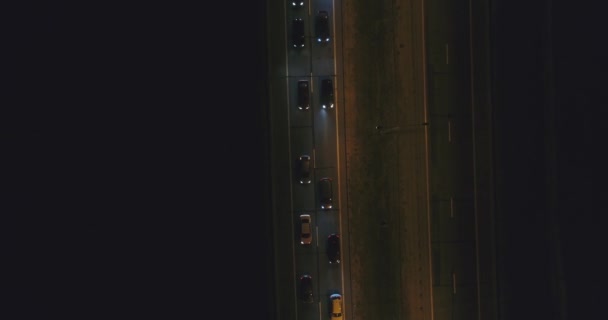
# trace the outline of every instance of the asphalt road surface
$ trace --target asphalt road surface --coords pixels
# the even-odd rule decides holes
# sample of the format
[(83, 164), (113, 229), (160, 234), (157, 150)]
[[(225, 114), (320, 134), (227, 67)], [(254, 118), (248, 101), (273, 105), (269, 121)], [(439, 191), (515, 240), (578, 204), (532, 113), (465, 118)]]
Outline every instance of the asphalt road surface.
[[(290, 2), (277, 1), (270, 4), (271, 17), (269, 33), (271, 46), (271, 114), (273, 131), (273, 177), (274, 219), (277, 232), (275, 239), (277, 275), (277, 297), (276, 310), (280, 317), (304, 319), (329, 319), (329, 296), (334, 293), (343, 293), (342, 264), (329, 264), (327, 256), (327, 237), (333, 233), (341, 234), (340, 223), (341, 218), (337, 131), (338, 120), (337, 111), (341, 106), (325, 110), (321, 108), (319, 100), (320, 84), (323, 79), (331, 79), (336, 83), (334, 56), (335, 46), (333, 1), (306, 1), (303, 8), (292, 9)], [(331, 34), (330, 43), (322, 44), (316, 42), (314, 23), (317, 13), (322, 10), (328, 12)], [(311, 156), (311, 183), (302, 185), (296, 179), (294, 172), (297, 158), (305, 154)], [(320, 209), (318, 182), (321, 178), (332, 178), (333, 206), (329, 211)], [(313, 280), (314, 303), (310, 304), (301, 302), (297, 295), (299, 277), (305, 274), (311, 275)], [(300, 245), (299, 214), (310, 213), (313, 226), (313, 243), (308, 246)], [(297, 18), (303, 19), (305, 27), (305, 45), (302, 49), (291, 46), (292, 35), (291, 22)], [(299, 81), (309, 81), (310, 110), (300, 110), (296, 107), (298, 96), (297, 85)]]
[[(313, 102), (312, 114), (295, 110), (295, 86), (298, 80), (305, 79), (318, 84), (314, 71), (315, 51), (288, 49), (285, 59), (276, 55), (276, 100), (288, 100), (288, 109), (281, 103), (275, 121), (288, 118), (290, 125), (276, 124), (277, 132), (289, 131), (289, 138), (279, 135), (274, 139), (278, 146), (290, 146), (289, 158), (277, 147), (275, 159), (285, 171), (300, 154), (313, 154), (316, 178), (329, 169), (318, 155), (340, 147), (342, 194), (340, 214), (347, 219), (330, 221), (319, 219), (321, 238), (326, 237), (323, 225), (341, 223), (345, 266), (345, 317), (352, 319), (387, 319), (448, 317), (469, 318), (478, 313), (478, 271), (474, 178), (473, 121), (468, 6), (464, 3), (444, 11), (445, 3), (432, 3), (423, 8), (422, 1), (400, 4), (373, 3), (344, 3), (338, 11), (342, 41), (337, 49), (338, 123), (344, 123), (342, 132), (323, 124), (327, 115), (317, 112)], [(296, 244), (298, 225), (294, 222), (299, 213), (314, 212), (314, 194), (309, 186), (293, 185), (289, 189), (276, 187), (275, 198), (280, 205), (278, 212), (289, 211), (291, 216), (278, 214), (276, 225), (281, 231), (277, 239), (279, 273), (277, 290), (291, 297), (297, 285), (288, 283), (307, 269), (313, 269), (322, 262), (319, 249), (296, 246), (294, 250), (280, 239), (289, 239)], [(279, 314), (296, 314), (305, 318), (316, 316), (313, 308), (301, 309), (299, 302), (279, 301), (277, 308)], [(447, 18), (460, 28), (451, 33), (444, 26)], [(428, 34), (424, 35), (424, 9), (429, 10)], [(334, 143), (336, 134), (345, 144), (341, 147)], [(288, 11), (287, 21), (301, 12)], [(326, 272), (321, 267), (313, 278)], [(281, 43), (281, 34), (277, 31), (276, 41)], [(283, 69), (289, 76), (282, 80)], [(429, 43), (425, 51), (425, 35)], [(328, 171), (335, 177), (338, 171)], [(307, 58), (313, 62), (308, 68)], [(285, 177), (280, 183), (289, 183)]]

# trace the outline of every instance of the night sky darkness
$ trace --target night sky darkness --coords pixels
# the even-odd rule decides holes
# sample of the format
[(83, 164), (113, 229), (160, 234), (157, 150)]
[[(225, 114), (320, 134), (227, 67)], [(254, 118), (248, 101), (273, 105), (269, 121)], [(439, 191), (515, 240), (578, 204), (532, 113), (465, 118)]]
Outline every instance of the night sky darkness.
[[(606, 81), (602, 75), (606, 70), (606, 46), (598, 41), (605, 26), (600, 7), (586, 2), (573, 5), (564, 1), (548, 1), (528, 2), (494, 1), (493, 48), (495, 53), (493, 73), (495, 89), (493, 96), (495, 123), (495, 144), (497, 191), (497, 213), (501, 222), (498, 228), (501, 251), (499, 258), (500, 298), (505, 300), (501, 312), (506, 318), (557, 319), (558, 301), (553, 299), (556, 291), (551, 284), (555, 276), (555, 260), (551, 253), (554, 245), (546, 239), (550, 228), (550, 219), (554, 218), (559, 228), (568, 319), (579, 319), (601, 315), (601, 304), (606, 296), (605, 290), (606, 282), (601, 275), (607, 266), (604, 257), (606, 220), (601, 202), (606, 198), (606, 188), (599, 183), (605, 176), (604, 164), (606, 157), (601, 150), (605, 115), (606, 91), (602, 89)], [(549, 20), (552, 26), (550, 36), (544, 33)], [(553, 202), (547, 201), (547, 194), (556, 197)], [(556, 166), (553, 171), (547, 169), (552, 163)], [(547, 142), (553, 142), (553, 149)], [(556, 209), (550, 210), (552, 204)]]
[(557, 108), (559, 116), (557, 121), (559, 146), (558, 155), (558, 179), (559, 219), (564, 232), (564, 256), (568, 285), (568, 306), (570, 318), (595, 317), (603, 313), (604, 302), (608, 296), (605, 289), (608, 284), (605, 277), (601, 276), (608, 267), (605, 257), (607, 223), (605, 201), (608, 197), (605, 181), (607, 153), (602, 149), (606, 144), (605, 121), (608, 113), (605, 107), (608, 96), (606, 89), (606, 79), (608, 48), (602, 41), (598, 41), (607, 27), (600, 5), (589, 3), (581, 3), (574, 8), (565, 2), (556, 6), (555, 40)]
[[(271, 319), (269, 231), (265, 220), (270, 209), (268, 169), (264, 5), (255, 3), (213, 2), (212, 7), (115, 4), (84, 5), (64, 2), (39, 7), (21, 4), (2, 11), (11, 17), (3, 20), (2, 102), (0, 129), (4, 163), (2, 173), (2, 228), (10, 296), (7, 305), (24, 319), (45, 319), (59, 313), (65, 318), (92, 319), (97, 315), (128, 315), (189, 314), (202, 319), (210, 312), (229, 318)], [(554, 189), (566, 277), (568, 319), (586, 319), (598, 315), (606, 297), (605, 219), (605, 157), (606, 61), (604, 10), (597, 4), (553, 2), (553, 71), (548, 75), (542, 29), (546, 9), (544, 1), (494, 1), (496, 22), (493, 26), (496, 138), (498, 210), (504, 223), (498, 227), (504, 246), (501, 283), (509, 282), (501, 296), (510, 305), (510, 319), (551, 319), (554, 302), (546, 270), (552, 264), (544, 238), (548, 209), (543, 197)], [(552, 159), (545, 144), (547, 128), (555, 128), (556, 157)], [(547, 74), (555, 86), (554, 107), (545, 109)], [(546, 164), (555, 161), (555, 189), (549, 188)], [(555, 121), (547, 120), (547, 110), (555, 115)]]
[(165, 314), (165, 319), (208, 318), (210, 313), (234, 320), (254, 315), (256, 319), (269, 319), (268, 245), (271, 235), (266, 228), (269, 201), (265, 92), (266, 69), (264, 4), (257, 2), (178, 6), (149, 2), (143, 4), (117, 3), (84, 4), (63, 2), (43, 7), (21, 4), (2, 11), (12, 16), (2, 24), (7, 26), (2, 67), (2, 155), (8, 162), (3, 167), (3, 232), (10, 256), (2, 260), (10, 265), (11, 299), (7, 304), (24, 319), (45, 319), (57, 314), (74, 319), (117, 318), (116, 314), (132, 319)]

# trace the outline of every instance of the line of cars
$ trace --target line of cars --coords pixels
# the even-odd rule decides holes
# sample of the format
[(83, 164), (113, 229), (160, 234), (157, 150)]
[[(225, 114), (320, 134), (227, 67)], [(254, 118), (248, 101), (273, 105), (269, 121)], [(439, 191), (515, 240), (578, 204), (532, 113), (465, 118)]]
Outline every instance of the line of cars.
[[(314, 40), (321, 45), (326, 45), (331, 41), (330, 33), (329, 15), (327, 11), (320, 10), (316, 12), (314, 19)], [(328, 177), (322, 177), (317, 182), (318, 200), (321, 210), (330, 210), (334, 208), (333, 201), (333, 180)], [(310, 155), (304, 154), (297, 159), (295, 167), (297, 184), (310, 185), (312, 181), (312, 173), (313, 167)], [(307, 42), (305, 21), (300, 17), (296, 17), (291, 20), (291, 45), (297, 50), (304, 48)], [(321, 78), (320, 87), (319, 104), (322, 109), (334, 109), (334, 87), (332, 77)], [(311, 109), (311, 83), (307, 80), (298, 80), (296, 92), (297, 109), (301, 111), (307, 111)], [(313, 243), (313, 232), (314, 226), (311, 214), (304, 213), (299, 215), (300, 223), (300, 245), (309, 246)], [(314, 303), (313, 277), (309, 274), (304, 274), (299, 277), (298, 286), (298, 298), (305, 303)], [(327, 238), (325, 243), (327, 257), (329, 264), (340, 264), (340, 235), (332, 232)], [(338, 293), (332, 293), (329, 297), (329, 312), (331, 320), (342, 320), (342, 296)], [(290, 0), (289, 3), (296, 12), (303, 10), (305, 6), (304, 0)]]
[[(323, 210), (328, 210), (333, 209), (333, 180), (328, 177), (324, 177), (319, 179), (317, 187), (318, 188), (319, 202), (320, 208)], [(296, 176), (296, 180), (301, 184), (311, 184), (312, 180), (312, 161), (310, 155), (304, 154), (298, 158), (295, 166)]]
[[(326, 245), (327, 253), (328, 260), (330, 264), (335, 264), (340, 263), (340, 237), (338, 233), (333, 233), (328, 236)], [(303, 245), (312, 245), (312, 233), (313, 227), (311, 218), (310, 214), (301, 214), (300, 217), (300, 243)]]
[[(305, 274), (300, 277), (299, 290), (299, 297), (303, 302), (308, 303), (314, 303), (313, 282), (312, 276), (308, 274)], [(331, 320), (342, 320), (342, 295), (338, 293), (334, 293), (330, 295), (329, 313)]]
[[(327, 44), (330, 40), (329, 16), (327, 11), (318, 11), (315, 20), (315, 38), (318, 43)], [(323, 109), (332, 109), (334, 106), (334, 88), (332, 78), (321, 79), (320, 99), (320, 103)], [(292, 44), (294, 48), (304, 48), (306, 43), (306, 36), (304, 19), (297, 17), (292, 20)], [(297, 86), (297, 106), (299, 110), (310, 110), (310, 85), (308, 80), (299, 80)], [(303, 1), (293, 1), (291, 5), (295, 8), (299, 8), (303, 6)]]
[[(325, 78), (321, 80), (319, 101), (322, 109), (334, 109), (334, 89), (333, 80), (330, 78)], [(298, 80), (297, 85), (297, 108), (302, 111), (310, 110), (311, 106), (310, 97), (310, 85), (309, 80)]]
[[(330, 32), (329, 15), (327, 11), (321, 10), (316, 13), (314, 20), (314, 30), (316, 42), (322, 44), (326, 44), (330, 42)], [(297, 17), (291, 20), (292, 44), (294, 48), (304, 48), (306, 44), (306, 31), (304, 19)], [(297, 9), (303, 7), (304, 5), (303, 1), (293, 1), (291, 6)]]
[[(303, 302), (310, 303), (314, 303), (313, 284), (313, 280), (311, 275), (305, 274), (300, 277), (300, 281), (299, 294), (300, 298)], [(334, 293), (329, 296), (330, 302), (329, 306), (330, 320), (342, 320), (342, 295), (338, 293)]]
[[(331, 233), (326, 240), (326, 253), (329, 264), (339, 264), (341, 259), (340, 242), (340, 235), (336, 233)], [(311, 214), (305, 213), (299, 215), (300, 221), (300, 245), (308, 246), (313, 243), (313, 226)], [(332, 179), (325, 177), (319, 180), (319, 190), (321, 209), (327, 210), (333, 207)], [(305, 303), (314, 303), (313, 280), (311, 274), (305, 274), (299, 277), (299, 287), (298, 298)], [(297, 179), (300, 184), (311, 184), (311, 171), (310, 156), (306, 155), (299, 156), (297, 168), (299, 173)], [(334, 293), (330, 295), (330, 308), (329, 312), (332, 320), (342, 320), (342, 296), (338, 293)]]

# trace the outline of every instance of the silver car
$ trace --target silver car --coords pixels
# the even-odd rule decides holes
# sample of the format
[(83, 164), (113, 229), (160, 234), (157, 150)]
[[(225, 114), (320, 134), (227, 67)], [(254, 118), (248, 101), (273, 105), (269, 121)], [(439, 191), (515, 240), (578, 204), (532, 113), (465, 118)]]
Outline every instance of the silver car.
[(306, 245), (310, 245), (312, 242), (312, 231), (311, 216), (308, 214), (301, 214), (300, 217), (301, 233), (300, 231), (301, 236), (300, 237), (301, 244)]

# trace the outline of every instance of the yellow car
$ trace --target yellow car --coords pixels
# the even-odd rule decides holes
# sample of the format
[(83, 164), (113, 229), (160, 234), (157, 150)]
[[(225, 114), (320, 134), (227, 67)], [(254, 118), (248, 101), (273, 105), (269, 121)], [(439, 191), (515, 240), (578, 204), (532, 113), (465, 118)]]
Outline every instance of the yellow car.
[(330, 317), (331, 315), (331, 320), (341, 320), (343, 319), (342, 314), (342, 299), (341, 295), (336, 293), (337, 294), (333, 294), (330, 296), (331, 306), (331, 312)]

